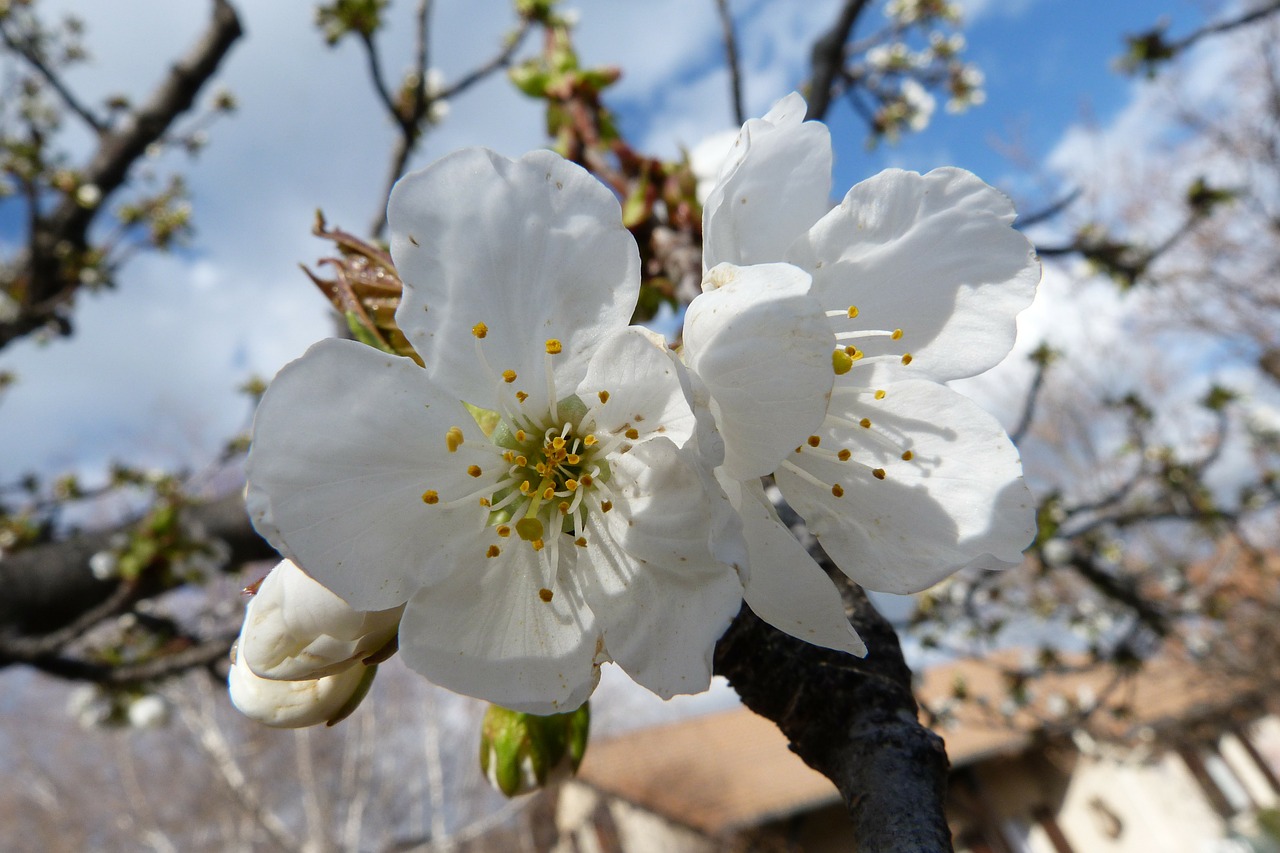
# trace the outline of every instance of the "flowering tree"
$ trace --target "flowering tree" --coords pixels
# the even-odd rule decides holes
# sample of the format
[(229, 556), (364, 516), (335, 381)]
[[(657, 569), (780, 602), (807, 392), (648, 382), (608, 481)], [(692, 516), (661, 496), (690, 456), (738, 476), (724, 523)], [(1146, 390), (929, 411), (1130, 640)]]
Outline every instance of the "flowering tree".
[[(395, 125), (386, 217), (375, 215), (368, 240), (316, 223), (337, 251), (312, 278), (340, 313), (354, 341), (323, 341), (282, 372), (262, 396), (247, 464), (248, 496), (197, 501), (182, 481), (122, 469), (110, 488), (144, 486), (155, 498), (143, 519), (122, 529), (63, 538), (55, 507), (84, 493), (72, 480), (6, 512), (0, 660), (134, 694), (156, 680), (223, 659), (239, 624), (197, 630), (175, 618), (136, 620), (106, 660), (85, 652), (89, 631), (139, 615), (141, 603), (248, 560), (285, 556), (252, 598), (231, 672), (232, 699), (249, 713), (279, 726), (335, 721), (355, 709), (382, 659), (398, 650), (411, 667), (446, 687), (529, 713), (573, 712), (610, 660), (660, 696), (705, 689), (713, 671), (725, 675), (749, 706), (777, 722), (803, 758), (833, 780), (849, 805), (859, 849), (949, 848), (941, 807), (947, 764), (940, 740), (921, 725), (895, 631), (870, 606), (863, 588), (916, 593), (966, 566), (1015, 561), (1033, 538), (1042, 567), (1065, 562), (1112, 601), (1155, 619), (1131, 582), (1097, 563), (1106, 543), (1067, 523), (1098, 507), (1068, 505), (1049, 487), (1037, 507), (1021, 481), (1017, 452), (995, 420), (942, 383), (986, 371), (1013, 346), (1013, 316), (1030, 302), (1040, 269), (1005, 197), (961, 170), (883, 174), (855, 186), (831, 209), (831, 145), (821, 120), (834, 103), (850, 103), (875, 141), (924, 126), (940, 93), (956, 111), (981, 102), (980, 73), (963, 62), (951, 4), (894, 1), (877, 27), (864, 0), (846, 2), (814, 48), (808, 99), (786, 96), (763, 118), (745, 117), (733, 148), (714, 174), (644, 155), (622, 138), (606, 103), (617, 69), (583, 67), (573, 47), (573, 22), (550, 2), (520, 0), (508, 42), (452, 84), (431, 74), (427, 40), (431, 3), (416, 5), (417, 54), (399, 86), (387, 84), (378, 43), (386, 2), (341, 0), (318, 9), (327, 41), (356, 40), (366, 55), (373, 92)], [(165, 121), (98, 119), (64, 87), (53, 35), (25, 2), (2, 7), (4, 41), (29, 78), (30, 97), (90, 123), (107, 151), (123, 145), (114, 173), (54, 169), (55, 158), (27, 150), (53, 127), (34, 106), (18, 121), (30, 137), (7, 142), (34, 224), (5, 284), (8, 339), (48, 328), (69, 333), (74, 292), (118, 271), (114, 243), (94, 248), (88, 226), (149, 144), (196, 137), (168, 134), (239, 33), (233, 8), (216, 1), (209, 33), (174, 73), (183, 94), (151, 98)], [(523, 93), (544, 102), (554, 149), (512, 161), (480, 150), (459, 151), (399, 181), (421, 140), (475, 81), (504, 70)], [(1173, 510), (1196, 522), (1220, 518), (1187, 488), (1211, 464), (1156, 455), (1104, 510), (1113, 510), (1145, 485), (1156, 501), (1121, 517), (1135, 527)], [(1156, 254), (1088, 228), (1053, 249), (1141, 279)], [(183, 211), (170, 196), (121, 208), (122, 226), (150, 223), (153, 240)], [(630, 323), (651, 318), (663, 302), (686, 310), (680, 351)], [(527, 782), (499, 769), (526, 745), (485, 756), (504, 788)], [(807, 549), (790, 532), (794, 509), (820, 544)], [(1211, 212), (1222, 199), (1205, 186), (1191, 209)], [(723, 2), (728, 63), (736, 69), (732, 21)], [(51, 239), (65, 206), (79, 231)], [(1124, 407), (1141, 428), (1141, 400)]]

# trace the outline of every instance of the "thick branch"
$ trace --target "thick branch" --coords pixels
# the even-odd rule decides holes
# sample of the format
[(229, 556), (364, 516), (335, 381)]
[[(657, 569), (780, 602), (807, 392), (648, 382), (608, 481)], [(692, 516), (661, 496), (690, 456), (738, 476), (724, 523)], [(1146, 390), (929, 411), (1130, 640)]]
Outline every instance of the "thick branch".
[[(114, 531), (103, 531), (34, 547), (5, 557), (0, 564), (0, 649), (5, 639), (41, 637), (59, 631), (108, 605), (123, 584), (118, 580), (102, 581), (95, 578), (87, 565), (93, 554), (106, 548)], [(273, 558), (277, 553), (251, 528), (241, 496), (237, 494), (216, 501), (188, 508), (189, 517), (204, 526), (210, 537), (224, 541), (231, 550), (230, 566), (237, 566), (246, 561)]]
[[(836, 783), (853, 820), (854, 847), (862, 853), (951, 851), (950, 836), (943, 809), (949, 763), (941, 739), (919, 723), (908, 670), (893, 627), (875, 611), (860, 588), (838, 576), (847, 611), (871, 653), (864, 659), (815, 647), (770, 627), (745, 607), (717, 646), (714, 670), (727, 678), (749, 708), (777, 723), (800, 758)], [(819, 555), (830, 572), (826, 555)]]

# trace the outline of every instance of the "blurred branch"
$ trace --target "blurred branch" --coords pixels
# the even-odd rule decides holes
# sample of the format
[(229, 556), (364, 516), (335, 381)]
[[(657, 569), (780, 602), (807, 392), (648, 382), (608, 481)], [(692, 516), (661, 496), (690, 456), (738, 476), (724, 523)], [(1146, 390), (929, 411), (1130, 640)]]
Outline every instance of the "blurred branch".
[(1058, 200), (1053, 202), (1047, 207), (1033, 213), (1019, 216), (1016, 223), (1017, 228), (1024, 229), (1055, 218), (1077, 200), (1082, 195), (1082, 189), (1076, 188)]
[(741, 126), (747, 120), (744, 106), (742, 80), (736, 36), (732, 17), (728, 5), (728, 0), (715, 0), (722, 28), (728, 68), (730, 75), (731, 93), (733, 112), (736, 125)]
[(893, 628), (872, 606), (862, 590), (835, 570), (825, 554), (815, 553), (839, 586), (853, 625), (871, 650), (866, 659), (819, 648), (780, 632), (759, 619), (745, 606), (716, 647), (715, 672), (726, 677), (750, 709), (774, 721), (791, 742), (791, 747), (804, 761), (836, 783), (852, 818), (854, 846), (863, 853), (911, 850), (921, 853), (952, 850), (943, 804), (949, 766), (942, 740), (918, 722), (910, 675)]
[[(103, 201), (124, 183), (132, 164), (144, 155), (149, 146), (161, 139), (180, 114), (188, 110), (243, 31), (238, 16), (228, 0), (213, 0), (213, 11), (208, 27), (188, 53), (172, 64), (167, 75), (140, 107), (122, 117), (111, 129), (100, 132), (98, 146), (82, 174), (82, 184), (95, 187)], [(71, 329), (63, 312), (81, 284), (79, 277), (64, 274), (63, 257), (83, 254), (88, 247), (88, 228), (106, 205), (83, 206), (73, 194), (65, 196), (48, 216), (41, 215), (35, 198), (31, 200), (31, 235), (27, 255), (14, 265), (24, 286), (17, 288), (21, 296), (17, 318), (0, 322), (0, 347), (30, 332), (55, 324), (64, 335)]]
[(60, 76), (41, 57), (34, 35), (25, 37), (11, 32), (8, 16), (0, 16), (0, 42), (13, 53), (20, 57), (55, 91), (66, 107), (84, 121), (99, 137), (107, 131), (107, 125), (83, 104), (70, 90)]
[(1273, 0), (1235, 17), (1207, 24), (1193, 31), (1180, 39), (1170, 41), (1165, 38), (1166, 25), (1158, 25), (1147, 31), (1125, 38), (1129, 52), (1122, 60), (1123, 67), (1130, 71), (1142, 69), (1153, 76), (1159, 64), (1171, 60), (1204, 38), (1229, 32), (1258, 22), (1280, 11), (1280, 0)]
[[(137, 581), (100, 580), (93, 575), (88, 563), (95, 553), (108, 549), (113, 535), (130, 529), (125, 525), (117, 529), (75, 536), (67, 540), (26, 548), (0, 560), (0, 586), (5, 592), (0, 599), (0, 667), (23, 662), (58, 676), (113, 684), (132, 683), (170, 675), (217, 660), (226, 653), (231, 637), (219, 637), (207, 640), (184, 639), (185, 646), (133, 665), (112, 665), (69, 658), (65, 650), (92, 628), (128, 610), (139, 601), (163, 592), (167, 587), (147, 582), (145, 575)], [(236, 568), (248, 561), (276, 558), (276, 552), (252, 530), (239, 493), (221, 499), (183, 509), (190, 521), (203, 527), (211, 538), (225, 542), (230, 552), (229, 568)]]
[(532, 28), (530, 19), (522, 19), (519, 28), (510, 36), (500, 51), (451, 84), (434, 93), (427, 92), (427, 77), (429, 69), (429, 37), (432, 0), (420, 0), (415, 12), (416, 30), (412, 85), (406, 86), (397, 100), (382, 79), (380, 58), (372, 33), (361, 33), (360, 40), (365, 49), (373, 85), (398, 130), (381, 204), (370, 228), (371, 237), (380, 239), (386, 228), (386, 204), (394, 185), (405, 172), (409, 160), (426, 131), (432, 105), (459, 95), (495, 73), (508, 67)]
[(808, 112), (806, 118), (812, 120), (820, 120), (824, 118), (830, 106), (835, 83), (844, 66), (844, 47), (849, 38), (858, 19), (868, 5), (869, 0), (845, 0), (836, 22), (814, 45), (811, 52), (812, 75), (808, 89)]

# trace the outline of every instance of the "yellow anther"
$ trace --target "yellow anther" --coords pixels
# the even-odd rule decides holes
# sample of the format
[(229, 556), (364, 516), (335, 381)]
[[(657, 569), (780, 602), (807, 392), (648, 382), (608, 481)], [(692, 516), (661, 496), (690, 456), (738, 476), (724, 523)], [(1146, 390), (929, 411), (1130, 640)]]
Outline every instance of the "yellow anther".
[(521, 483), (519, 491), (525, 495), (529, 495), (532, 491), (531, 483), (527, 479)]
[(503, 460), (509, 463), (514, 463), (516, 456), (515, 451), (508, 450), (503, 453)]
[(530, 544), (534, 551), (541, 551), (545, 546), (544, 542), (541, 538), (533, 540)]
[(518, 402), (522, 403), (526, 401), (529, 395), (525, 392), (521, 391), (517, 391), (515, 397), (516, 395)]
[(456, 452), (459, 447), (464, 443), (464, 436), (462, 430), (458, 427), (454, 426), (449, 428), (446, 433), (446, 444), (449, 452)]
[(901, 363), (904, 365), (908, 365), (912, 362), (913, 358), (910, 353), (905, 353), (901, 358)]
[(639, 436), (638, 430), (634, 428), (628, 428), (624, 433), (625, 437), (631, 440), (637, 440)]
[(810, 435), (807, 440), (808, 445), (815, 448), (820, 445), (821, 438), (816, 435)]
[(526, 456), (522, 455), (517, 455), (515, 460), (515, 464), (521, 467), (528, 467), (528, 460)]
[(876, 390), (874, 395), (876, 400), (883, 400), (886, 396), (886, 391), (882, 389)]
[(503, 381), (507, 383), (513, 383), (517, 379), (517, 375), (515, 371), (509, 369), (502, 372)]
[(847, 312), (847, 317), (850, 319), (857, 318), (859, 315), (859, 309), (854, 305), (849, 305)]
[(562, 349), (562, 343), (557, 339), (547, 339), (545, 344), (546, 354), (555, 355), (561, 353)]
[(482, 322), (477, 322), (472, 328), (472, 334), (478, 339), (482, 339), (486, 337), (488, 332), (488, 328), (486, 324)]
[(525, 541), (533, 542), (540, 541), (544, 531), (543, 524), (539, 519), (530, 517), (519, 519), (515, 526), (518, 536)]
[(580, 547), (587, 547), (587, 540), (581, 536), (574, 540), (574, 544)]
[(914, 455), (911, 450), (906, 450), (901, 455), (901, 459), (904, 461), (910, 461), (913, 459)]
[(837, 454), (837, 458), (841, 461), (848, 461), (851, 457), (851, 451), (846, 448), (840, 450)]
[(838, 349), (833, 351), (832, 356), (832, 362), (833, 370), (836, 375), (844, 375), (850, 371), (854, 360), (843, 350)]
[(797, 446), (794, 451), (795, 453), (799, 453), (803, 451), (803, 446)]
[(541, 588), (538, 593), (540, 600), (545, 603), (549, 603), (552, 601), (554, 593), (551, 589), (545, 588)]
[(872, 473), (874, 477), (880, 480), (884, 480), (886, 477), (886, 471), (882, 468), (873, 469)]
[(594, 446), (597, 442), (596, 438), (593, 434), (589, 434), (583, 438), (583, 444), (588, 447)]
[(903, 329), (897, 328), (892, 332), (891, 337), (892, 340), (900, 340), (903, 335)]
[(601, 404), (607, 403), (610, 396), (609, 392), (606, 390), (601, 390), (597, 395), (599, 399)]
[(563, 501), (559, 503), (557, 508), (562, 515), (567, 515), (570, 509), (570, 505), (568, 501)]
[(439, 496), (437, 491), (433, 490), (427, 490), (422, 495), (422, 500), (425, 504), (432, 505), (439, 503)]
[(843, 497), (845, 493), (843, 487), (838, 483), (831, 486), (831, 492), (834, 497), (838, 498)]
[(579, 486), (579, 481), (572, 479), (566, 479), (564, 485), (566, 489), (571, 492), (576, 491)]
[(500, 525), (496, 528), (496, 532), (498, 536), (505, 538), (510, 536), (511, 530), (510, 526), (503, 524), (505, 525)]
[(500, 548), (496, 545), (490, 545), (487, 550), (486, 555), (487, 557), (492, 558), (498, 557), (500, 554)]
[(517, 442), (525, 442), (527, 439), (527, 435), (524, 430), (518, 428), (515, 434), (515, 438)]
[(605, 513), (609, 512), (613, 507), (613, 505), (611, 501), (606, 500), (601, 502), (601, 511)]
[(480, 477), (483, 472), (481, 468), (477, 465), (472, 465), (468, 467), (467, 472), (471, 477), (476, 478)]
[(479, 505), (483, 507), (490, 507), (492, 502), (487, 498), (481, 497), (479, 500)]
[(581, 457), (577, 454), (571, 454), (573, 453), (567, 455), (565, 460), (568, 464), (575, 465), (581, 461)]
[(583, 474), (580, 480), (581, 485), (585, 487), (590, 487), (593, 483), (593, 478), (588, 474)]
[(873, 425), (869, 418), (864, 418), (859, 421), (859, 425), (863, 428), (869, 428)]
[(551, 446), (556, 450), (563, 449), (566, 443), (564, 438), (560, 436), (554, 436), (551, 442)]
[(555, 495), (555, 490), (554, 486), (547, 486), (542, 492), (542, 497), (544, 500), (548, 500), (552, 499)]
[(544, 462), (540, 462), (536, 464), (535, 469), (538, 474), (545, 476), (548, 470), (548, 465)]

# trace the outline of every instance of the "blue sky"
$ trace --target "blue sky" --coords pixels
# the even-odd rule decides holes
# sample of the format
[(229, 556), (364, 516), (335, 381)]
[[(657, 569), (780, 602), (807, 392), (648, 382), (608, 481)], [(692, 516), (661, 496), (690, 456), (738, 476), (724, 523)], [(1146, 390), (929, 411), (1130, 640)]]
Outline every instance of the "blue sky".
[[(123, 270), (119, 291), (82, 295), (75, 311), (76, 336), (43, 345), (27, 340), (0, 351), (0, 367), (19, 377), (0, 402), (1, 484), (34, 469), (48, 476), (78, 469), (91, 484), (115, 461), (164, 468), (198, 468), (248, 422), (249, 402), (234, 390), (252, 374), (267, 377), (333, 329), (326, 304), (297, 270), (327, 250), (308, 233), (315, 209), (322, 208), (332, 222), (359, 232), (373, 215), (383, 184), (393, 134), (371, 95), (361, 54), (353, 42), (327, 49), (312, 24), (312, 3), (239, 4), (248, 35), (232, 52), (217, 83), (236, 93), (241, 109), (212, 128), (209, 148), (194, 162), (175, 153), (145, 167), (186, 172), (192, 190), (197, 233), (189, 248), (170, 255), (143, 255)], [(1120, 4), (1063, 0), (969, 0), (968, 56), (986, 72), (987, 104), (958, 117), (939, 110), (927, 131), (869, 151), (848, 107), (837, 107), (831, 117), (837, 152), (836, 192), (888, 165), (920, 170), (951, 164), (971, 169), (1034, 210), (1057, 182), (1036, 182), (1046, 158), (1091, 120), (1102, 127), (1133, 102), (1140, 85), (1111, 71), (1125, 33), (1143, 30), (1164, 14), (1172, 14), (1175, 34), (1195, 26), (1202, 4), (1193, 0), (1132, 0)], [(625, 75), (609, 98), (635, 145), (669, 156), (732, 124), (720, 31), (712, 0), (582, 1), (578, 43), (585, 62), (620, 64)], [(208, 6), (167, 0), (114, 0), (110, 10), (68, 0), (43, 0), (43, 5), (84, 15), (95, 64), (75, 72), (70, 81), (87, 99), (122, 90), (141, 97), (171, 57), (137, 46), (158, 44), (177, 53), (199, 33)], [(736, 0), (748, 112), (758, 115), (805, 79), (809, 44), (832, 22), (839, 0)], [(429, 136), (416, 162), (422, 164), (464, 145), (487, 145), (513, 157), (545, 143), (540, 110), (499, 76), (453, 104), (449, 118)], [(433, 62), (453, 79), (490, 54), (512, 22), (506, 0), (442, 1), (437, 4)], [(410, 3), (393, 2), (382, 44), (388, 76), (394, 79), (410, 52)], [(1008, 419), (1019, 375), (972, 390)], [(1031, 170), (1010, 162), (992, 141), (1020, 135)], [(1059, 312), (1043, 308), (1025, 347)], [(15, 237), (0, 214), (0, 244)], [(883, 20), (876, 7), (866, 26)]]
[[(194, 163), (174, 154), (150, 166), (185, 170), (193, 190), (198, 234), (189, 248), (178, 254), (144, 256), (123, 270), (119, 292), (82, 296), (76, 311), (77, 336), (41, 347), (30, 340), (0, 351), (0, 368), (16, 372), (20, 381), (1, 401), (0, 440), (10, 451), (0, 461), (0, 482), (33, 468), (50, 473), (74, 467), (101, 472), (111, 459), (164, 466), (198, 463), (245, 423), (248, 407), (233, 389), (251, 373), (268, 376), (330, 330), (325, 304), (296, 269), (325, 250), (308, 232), (314, 209), (322, 207), (331, 221), (359, 231), (370, 219), (381, 192), (392, 133), (373, 102), (355, 44), (326, 49), (311, 23), (312, 3), (239, 3), (249, 36), (233, 51), (218, 82), (236, 93), (242, 109), (212, 129), (210, 148)], [(1132, 101), (1135, 84), (1112, 73), (1109, 62), (1121, 51), (1121, 34), (1149, 27), (1162, 14), (1173, 14), (1175, 33), (1191, 27), (1202, 4), (1188, 0), (1109, 3), (1062, 0), (967, 0), (974, 14), (966, 30), (970, 56), (987, 74), (988, 103), (958, 118), (939, 110), (929, 130), (869, 153), (846, 108), (831, 115), (838, 150), (836, 192), (887, 165), (923, 170), (945, 164), (963, 165), (1021, 198), (1032, 183), (991, 142), (1021, 133), (1036, 168), (1086, 116), (1102, 124)], [(731, 124), (719, 29), (711, 0), (582, 1), (579, 46), (587, 62), (620, 64), (626, 75), (611, 96), (635, 142), (667, 155)], [(88, 41), (98, 63), (73, 75), (71, 82), (89, 97), (120, 89), (140, 95), (169, 60), (139, 44), (176, 50), (194, 38), (208, 9), (204, 2), (117, 0), (107, 9), (66, 0), (43, 0), (49, 8), (73, 9), (88, 19)], [(801, 82), (806, 71), (808, 44), (833, 18), (837, 0), (737, 0), (749, 112), (758, 114)], [(513, 157), (544, 142), (538, 108), (498, 78), (459, 101), (419, 154), (420, 165), (462, 145), (484, 144)], [(436, 62), (453, 78), (490, 51), (510, 24), (504, 0), (465, 2), (437, 2)], [(398, 0), (382, 44), (391, 76), (408, 54), (410, 5)], [(14, 239), (0, 217), (0, 241)]]

